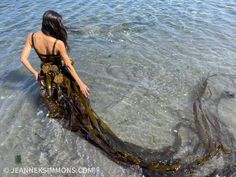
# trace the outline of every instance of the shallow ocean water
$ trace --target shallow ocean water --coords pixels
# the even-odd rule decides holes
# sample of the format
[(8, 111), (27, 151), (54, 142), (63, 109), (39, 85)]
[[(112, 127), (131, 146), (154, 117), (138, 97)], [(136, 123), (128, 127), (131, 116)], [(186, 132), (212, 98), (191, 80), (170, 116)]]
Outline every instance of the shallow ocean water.
[[(40, 30), (42, 13), (49, 9), (55, 10), (63, 15), (65, 24), (69, 29), (69, 42), (71, 49), (70, 54), (75, 62), (75, 66), (80, 76), (90, 88), (91, 92), (90, 97), (91, 105), (116, 134), (124, 140), (149, 148), (158, 149), (173, 143), (173, 127), (178, 123), (192, 120), (190, 101), (191, 93), (194, 87), (202, 78), (215, 73), (236, 74), (236, 1), (218, 1), (162, 0), (112, 1), (106, 0), (94, 1), (61, 1), (57, 0), (47, 1), (27, 0), (11, 1), (1, 0), (0, 5), (0, 54), (1, 58), (0, 67), (0, 170), (6, 167), (15, 167), (15, 156), (20, 153), (22, 157), (22, 166), (33, 166), (96, 167), (96, 173), (78, 174), (82, 176), (127, 177), (137, 177), (142, 176), (140, 169), (122, 167), (109, 160), (100, 150), (74, 134), (62, 128), (57, 122), (46, 117), (47, 112), (41, 103), (39, 97), (38, 85), (20, 62), (20, 56), (26, 36), (29, 32)], [(236, 124), (235, 113), (236, 100), (228, 102), (222, 102), (219, 107), (220, 114), (225, 125), (232, 136), (236, 137)], [(217, 156), (202, 167), (193, 175), (201, 177), (211, 173), (215, 167), (220, 168), (225, 164), (222, 156)], [(181, 134), (186, 140), (186, 144), (190, 143), (195, 138), (185, 128)], [(34, 66), (39, 69), (40, 61), (33, 50), (30, 59)], [(184, 146), (181, 152), (183, 155), (191, 146)], [(17, 176), (17, 174), (8, 174), (4, 173), (3, 176)], [(232, 150), (236, 151), (236, 144), (234, 140)], [(67, 176), (77, 176), (74, 174), (67, 174)], [(56, 174), (60, 176), (66, 176), (66, 174)]]

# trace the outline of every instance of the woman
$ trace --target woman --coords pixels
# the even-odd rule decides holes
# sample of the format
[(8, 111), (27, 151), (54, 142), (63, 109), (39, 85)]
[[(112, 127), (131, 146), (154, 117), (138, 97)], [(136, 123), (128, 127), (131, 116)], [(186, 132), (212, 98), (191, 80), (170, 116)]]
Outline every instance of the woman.
[(21, 57), (22, 62), (31, 73), (35, 76), (36, 80), (38, 80), (39, 73), (34, 69), (28, 60), (30, 54), (31, 48), (34, 48), (42, 62), (43, 63), (53, 62), (57, 61), (62, 60), (70, 72), (72, 76), (75, 81), (79, 86), (82, 93), (87, 97), (89, 94), (89, 89), (86, 84), (83, 83), (76, 72), (69, 57), (67, 52), (69, 48), (67, 42), (67, 33), (65, 28), (62, 22), (62, 16), (56, 12), (52, 11), (46, 11), (43, 16), (42, 28), (41, 31), (34, 33), (30, 33), (27, 38)]
[[(173, 159), (174, 151), (171, 149), (166, 149), (165, 151), (161, 152), (149, 149), (145, 149), (132, 143), (124, 142), (115, 135), (112, 131), (96, 114), (90, 106), (88, 98), (89, 93), (89, 89), (86, 84), (84, 84), (77, 74), (68, 55), (67, 33), (63, 25), (61, 15), (53, 11), (46, 11), (43, 16), (42, 28), (40, 32), (33, 33), (28, 35), (22, 54), (21, 59), (22, 62), (31, 73), (35, 76), (36, 80), (39, 80), (41, 97), (42, 97), (49, 110), (49, 117), (54, 118), (61, 118), (64, 127), (72, 131), (77, 132), (92, 143), (101, 149), (113, 160), (118, 163), (127, 164), (134, 164), (143, 168), (143, 173), (147, 176), (156, 176), (159, 174), (158, 170), (173, 171), (178, 170), (179, 172), (183, 171), (187, 168), (193, 167), (198, 164), (206, 161), (213, 157), (211, 154), (205, 157), (197, 159), (197, 160), (189, 164), (182, 164)], [(32, 66), (28, 60), (31, 48), (34, 48), (42, 62), (40, 74)], [(219, 146), (214, 152), (214, 156), (218, 151), (222, 149), (222, 146)]]

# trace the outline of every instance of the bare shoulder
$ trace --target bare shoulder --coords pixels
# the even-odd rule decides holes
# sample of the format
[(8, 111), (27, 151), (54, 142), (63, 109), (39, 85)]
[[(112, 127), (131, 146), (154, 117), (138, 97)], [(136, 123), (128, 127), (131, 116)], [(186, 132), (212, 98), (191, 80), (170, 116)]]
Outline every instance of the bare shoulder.
[(57, 42), (57, 48), (60, 50), (65, 50), (65, 46), (63, 41), (58, 39)]
[(27, 38), (27, 40), (31, 40), (32, 38), (33, 33), (35, 38), (39, 33), (42, 33), (39, 31), (35, 32), (32, 32), (28, 33)]
[(33, 32), (30, 32), (29, 34), (28, 32), (27, 39), (31, 39)]
[(42, 32), (38, 31), (36, 32), (32, 32), (28, 33), (27, 38), (31, 38), (34, 33), (34, 37), (35, 36)]
[(29, 45), (32, 45), (32, 34), (34, 33), (30, 32), (30, 34), (29, 32), (26, 38), (26, 42), (31, 44)]
[(58, 47), (61, 48), (65, 47), (64, 42), (63, 41), (58, 39), (57, 42)]

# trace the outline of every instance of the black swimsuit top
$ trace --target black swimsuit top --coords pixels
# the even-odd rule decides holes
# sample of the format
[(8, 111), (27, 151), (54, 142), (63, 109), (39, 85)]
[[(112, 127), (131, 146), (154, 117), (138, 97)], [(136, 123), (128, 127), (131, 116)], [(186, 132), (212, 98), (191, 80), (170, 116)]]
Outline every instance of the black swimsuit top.
[(52, 54), (40, 54), (35, 47), (34, 42), (34, 38), (33, 40), (34, 32), (32, 35), (32, 45), (36, 52), (39, 57), (43, 63), (53, 63), (57, 64), (56, 63), (60, 64), (62, 59), (61, 60), (61, 55), (59, 54), (54, 54), (55, 47), (57, 40), (57, 38), (55, 41), (53, 45)]

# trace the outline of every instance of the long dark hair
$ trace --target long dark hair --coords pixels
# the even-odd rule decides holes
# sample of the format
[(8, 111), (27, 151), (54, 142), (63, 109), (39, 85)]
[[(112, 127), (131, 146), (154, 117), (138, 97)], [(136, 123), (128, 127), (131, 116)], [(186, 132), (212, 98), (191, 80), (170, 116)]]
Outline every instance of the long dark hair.
[(69, 50), (69, 46), (67, 42), (67, 32), (65, 27), (62, 22), (62, 16), (58, 13), (52, 10), (47, 10), (43, 15), (42, 26), (41, 31), (45, 34), (51, 36), (64, 42), (64, 44), (67, 50)]

